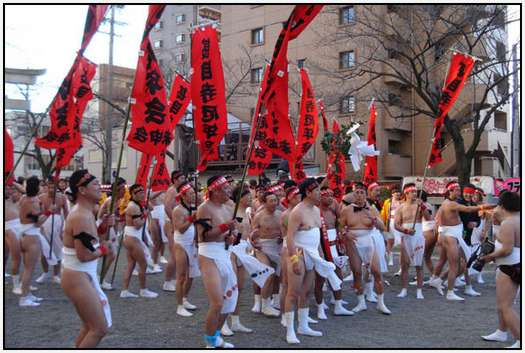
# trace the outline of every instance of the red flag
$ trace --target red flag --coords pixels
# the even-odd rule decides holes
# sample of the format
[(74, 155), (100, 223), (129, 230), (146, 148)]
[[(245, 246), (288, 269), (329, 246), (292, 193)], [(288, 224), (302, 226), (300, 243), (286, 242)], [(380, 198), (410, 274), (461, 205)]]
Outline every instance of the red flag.
[(340, 132), (340, 128), (339, 124), (336, 119), (333, 119), (332, 130), (332, 131), (334, 135)]
[(211, 26), (197, 28), (192, 35), (192, 66), (193, 74), (191, 78), (191, 93), (195, 126), (196, 138), (199, 142), (199, 147), (201, 154), (201, 159), (197, 168), (201, 172), (205, 170), (207, 161), (219, 159), (218, 146), (227, 131), (227, 116), (224, 79), (220, 50), (217, 37), (217, 31)]
[[(10, 135), (9, 134), (6, 128), (4, 126), (4, 177), (7, 177), (13, 168), (14, 166), (14, 145)], [(7, 182), (8, 186), (11, 183), (12, 179), (8, 181)]]
[(190, 84), (179, 75), (177, 75), (172, 85), (170, 96), (169, 106), (170, 122), (170, 130), (173, 131), (179, 121), (186, 111), (188, 105), (190, 101)]
[(293, 175), (292, 176), (293, 180), (299, 183), (306, 178), (304, 171), (302, 159), (304, 156), (315, 142), (317, 137), (319, 128), (318, 123), (318, 112), (314, 93), (306, 70), (301, 68), (300, 72), (302, 87), (302, 93), (297, 141), (296, 162)]
[[(368, 185), (378, 180), (377, 169), (377, 156), (366, 156), (365, 161), (365, 168), (363, 182)], [(370, 109), (370, 114), (368, 126), (368, 139), (367, 141), (368, 145), (376, 145), (376, 131), (375, 127), (376, 117), (377, 116), (375, 108), (375, 104), (372, 102)]]
[(321, 100), (319, 100), (319, 107), (321, 112), (323, 123), (323, 129), (324, 133), (328, 132), (328, 121), (325, 112), (324, 102), (321, 98)]
[(109, 6), (110, 5), (89, 5), (84, 31), (80, 52), (82, 54), (88, 45), (91, 39), (96, 32), (100, 24), (104, 19), (105, 14)]
[(136, 177), (135, 184), (141, 184), (145, 190), (147, 186), (147, 182), (152, 161), (153, 155), (142, 153), (140, 164), (137, 173)]
[(170, 182), (170, 176), (167, 169), (165, 162), (165, 154), (163, 151), (160, 155), (156, 161), (152, 177), (151, 190), (154, 192), (166, 190), (169, 188)]
[(441, 136), (441, 130), (446, 116), (457, 99), (463, 87), (466, 80), (474, 65), (474, 59), (470, 56), (458, 53), (453, 53), (451, 62), (443, 90), (440, 98), (438, 115), (435, 121), (434, 130), (434, 134), (432, 142), (432, 148), (430, 158), (428, 164), (429, 168), (442, 161), (441, 152), (438, 146), (439, 140)]
[(165, 5), (150, 5), (148, 17), (141, 47), (141, 56), (139, 56), (135, 77), (134, 85), (131, 96), (134, 101), (131, 108), (132, 126), (129, 134), (127, 138), (129, 146), (137, 150), (148, 154), (157, 155), (166, 150), (173, 138), (172, 130), (170, 128), (170, 118), (168, 115), (168, 108), (165, 81), (152, 48), (148, 35), (150, 30), (157, 22), (161, 15)]
[(339, 151), (334, 151), (329, 154), (328, 168), (327, 173), (327, 177), (329, 181), (329, 188), (334, 191), (334, 197), (340, 202), (344, 194), (344, 186), (343, 182), (346, 171), (346, 166), (344, 154)]
[[(262, 146), (261, 140), (264, 140), (269, 133), (269, 120), (267, 114), (260, 116), (262, 104), (262, 94), (266, 88), (266, 83), (269, 73), (269, 65), (267, 65), (265, 69), (263, 78), (260, 89), (252, 123), (252, 128), (250, 136), (249, 145), (250, 146), (255, 143), (254, 147), (251, 152), (250, 161), (248, 165), (248, 175), (253, 176), (261, 175), (267, 167), (271, 161), (272, 153)], [(258, 128), (257, 135), (255, 132), (256, 125)]]

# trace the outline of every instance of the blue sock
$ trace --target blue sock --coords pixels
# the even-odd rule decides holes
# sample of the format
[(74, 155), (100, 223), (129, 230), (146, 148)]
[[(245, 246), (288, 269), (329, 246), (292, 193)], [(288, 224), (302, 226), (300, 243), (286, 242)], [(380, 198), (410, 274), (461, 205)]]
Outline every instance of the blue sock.
[(205, 339), (208, 343), (214, 347), (216, 347), (216, 335), (211, 336), (205, 335)]

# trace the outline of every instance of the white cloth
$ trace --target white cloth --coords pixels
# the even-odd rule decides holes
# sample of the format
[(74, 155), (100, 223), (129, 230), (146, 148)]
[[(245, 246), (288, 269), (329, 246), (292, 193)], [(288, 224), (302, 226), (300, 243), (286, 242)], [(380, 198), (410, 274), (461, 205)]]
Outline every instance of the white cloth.
[[(147, 263), (151, 265), (153, 264), (153, 262), (149, 248), (147, 244), (142, 239), (142, 234), (143, 228), (137, 229), (133, 226), (125, 226), (124, 231), (124, 237), (128, 236), (133, 237), (139, 240), (140, 244), (143, 249)], [(152, 245), (151, 238), (149, 238), (149, 235), (146, 226), (145, 235), (146, 242), (150, 241), (149, 242), (150, 246)]]
[(182, 246), (184, 249), (188, 258), (188, 270), (190, 278), (195, 278), (201, 276), (198, 263), (197, 248), (195, 244), (195, 228), (193, 224), (188, 227), (188, 229), (182, 234), (178, 231), (174, 231), (174, 242)]
[(386, 249), (383, 235), (381, 233), (377, 228), (375, 228), (371, 231), (371, 235), (374, 242), (374, 245), (375, 251), (378, 257), (379, 263), (379, 267), (381, 272), (384, 273), (388, 272), (388, 269), (386, 257)]
[[(425, 244), (425, 239), (423, 235), (422, 227), (422, 223), (415, 223), (415, 234), (411, 235), (403, 234), (402, 239), (402, 245), (406, 251), (408, 255), (410, 262), (411, 266), (422, 266), (424, 256)], [(411, 223), (406, 223), (402, 225), (404, 228), (411, 229), (413, 224)]]
[(359, 171), (360, 169), (361, 160), (363, 159), (363, 156), (377, 156), (380, 154), (379, 151), (376, 151), (374, 145), (370, 145), (365, 141), (361, 141), (359, 136), (356, 132), (352, 132), (350, 142), (351, 145), (348, 153), (350, 157), (354, 171)]
[(427, 221), (423, 219), (422, 224), (422, 231), (425, 232), (433, 230), (435, 227), (435, 220), (433, 220)]
[(229, 252), (225, 248), (224, 242), (201, 242), (198, 247), (198, 255), (214, 260), (216, 266), (220, 276), (222, 289), (224, 294), (223, 297), (223, 306), (220, 313), (224, 314), (231, 313), (235, 311), (238, 298), (238, 289), (237, 278), (233, 268)]
[(280, 256), (282, 249), (282, 243), (279, 243), (279, 238), (267, 239), (263, 239), (259, 238), (258, 241), (261, 247), (261, 251), (276, 265), (275, 272), (277, 276), (280, 276), (281, 267), (280, 262)]
[(62, 264), (64, 268), (67, 268), (72, 270), (86, 273), (89, 277), (92, 285), (96, 291), (99, 297), (100, 301), (103, 306), (104, 316), (105, 316), (108, 327), (112, 327), (112, 321), (111, 310), (109, 304), (108, 298), (101, 288), (99, 284), (99, 278), (97, 272), (97, 266), (98, 260), (94, 260), (86, 262), (82, 262), (78, 259), (76, 254), (76, 250), (68, 247), (63, 247), (62, 251), (64, 256)]
[(440, 236), (447, 236), (452, 237), (456, 239), (465, 256), (468, 261), (471, 255), (471, 250), (469, 246), (465, 242), (463, 238), (463, 224), (461, 223), (454, 226), (445, 226), (441, 225), (438, 229)]
[(46, 259), (48, 265), (53, 266), (57, 264), (58, 260), (56, 256), (52, 251), (51, 256), (49, 258), (50, 247), (48, 242), (42, 234), (41, 229), (31, 222), (30, 224), (21, 224), (22, 235), (29, 236), (34, 236), (38, 237), (40, 241), (42, 254)]
[[(517, 264), (521, 262), (521, 249), (517, 247), (513, 247), (512, 252), (508, 255), (503, 257), (499, 257), (495, 259), (496, 266), (497, 265), (513, 265)], [(501, 249), (503, 245), (502, 244), (502, 243), (497, 240), (495, 242), (495, 251), (497, 251)]]
[(22, 235), (22, 229), (19, 217), (5, 222), (5, 228), (6, 232), (8, 230), (12, 231), (17, 239), (20, 240)]
[(350, 233), (357, 238), (355, 245), (363, 266), (369, 269), (375, 250), (375, 243), (373, 239), (371, 234), (373, 230), (361, 229), (356, 230), (350, 230)]
[[(64, 224), (64, 220), (62, 214), (55, 214), (54, 216), (52, 215), (49, 216), (42, 226), (42, 235), (47, 239), (45, 240), (51, 245), (51, 231), (53, 228), (53, 237), (52, 250), (56, 258), (60, 261), (63, 257), (62, 253), (63, 241), (62, 236)], [(54, 221), (54, 226), (51, 225)]]
[(479, 226), (473, 229), (471, 237), (471, 242), (472, 246), (477, 245), (479, 245), (481, 242), (481, 237), (485, 222), (485, 219), (481, 219)]
[[(339, 256), (336, 245), (330, 245), (330, 251), (333, 261), (333, 262), (337, 267), (342, 268), (347, 264), (348, 258), (347, 256)], [(337, 237), (337, 230), (335, 229), (327, 229), (327, 233), (329, 242), (331, 242), (336, 241)]]
[(232, 253), (234, 253), (237, 258), (237, 260), (245, 269), (249, 273), (250, 279), (254, 282), (261, 288), (263, 287), (266, 281), (275, 271), (272, 267), (268, 266), (261, 262), (256, 258), (249, 254), (249, 244), (245, 239), (241, 239), (239, 244), (234, 246), (230, 247)]
[(294, 236), (294, 243), (296, 247), (302, 248), (304, 256), (305, 266), (306, 270), (310, 270), (314, 269), (320, 276), (326, 278), (329, 282), (333, 290), (337, 291), (341, 289), (341, 284), (342, 282), (335, 272), (336, 266), (332, 263), (325, 260), (319, 254), (320, 237), (321, 237), (319, 228), (313, 228), (309, 230), (297, 231)]
[(401, 244), (401, 233), (396, 230), (395, 228), (395, 224), (394, 219), (390, 219), (389, 222), (389, 230), (392, 236), (394, 236), (395, 241), (394, 242), (394, 246)]
[(162, 242), (164, 243), (168, 243), (168, 239), (164, 231), (165, 219), (166, 215), (165, 208), (163, 204), (159, 205), (156, 205), (151, 212), (151, 216), (153, 219), (157, 219), (160, 227)]

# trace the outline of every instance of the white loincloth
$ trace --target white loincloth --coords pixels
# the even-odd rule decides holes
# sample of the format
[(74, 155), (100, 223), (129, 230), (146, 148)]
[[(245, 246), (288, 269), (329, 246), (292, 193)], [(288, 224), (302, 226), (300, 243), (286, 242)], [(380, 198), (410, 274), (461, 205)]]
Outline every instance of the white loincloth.
[[(413, 235), (404, 234), (402, 238), (402, 245), (406, 251), (408, 255), (410, 262), (411, 266), (422, 266), (424, 254), (425, 244), (425, 239), (422, 232), (422, 223), (415, 223), (415, 234)], [(402, 225), (404, 228), (411, 229), (413, 225), (412, 223), (406, 223)]]
[(214, 260), (216, 266), (220, 276), (222, 289), (224, 294), (223, 297), (223, 305), (221, 310), (221, 314), (234, 313), (237, 302), (238, 296), (238, 289), (237, 278), (233, 268), (229, 252), (225, 248), (224, 242), (201, 242), (198, 247), (198, 255)]
[(267, 239), (263, 239), (259, 238), (258, 241), (261, 247), (261, 251), (268, 257), (271, 262), (275, 263), (276, 267), (275, 268), (275, 272), (277, 276), (280, 276), (281, 267), (280, 262), (280, 256), (282, 249), (282, 243), (279, 243), (279, 238)]
[(89, 276), (91, 284), (96, 291), (99, 297), (101, 303), (103, 307), (104, 314), (108, 327), (112, 327), (112, 322), (111, 311), (108, 299), (106, 295), (101, 288), (99, 284), (99, 278), (97, 274), (97, 267), (98, 259), (86, 262), (82, 262), (77, 258), (76, 254), (76, 250), (68, 247), (63, 247), (63, 260), (62, 264), (64, 268), (67, 268), (72, 270), (86, 273)]
[(362, 229), (356, 230), (350, 230), (351, 235), (355, 236), (357, 239), (355, 245), (363, 266), (368, 269), (372, 261), (375, 250), (375, 243), (373, 239), (371, 234), (372, 230)]
[(394, 238), (395, 239), (394, 244), (394, 246), (401, 244), (401, 238), (402, 234), (398, 231), (395, 228), (395, 223), (393, 218), (392, 217), (389, 221), (389, 231)]
[(388, 272), (388, 270), (386, 258), (386, 249), (384, 241), (384, 238), (381, 233), (377, 228), (374, 228), (370, 233), (374, 242), (374, 246), (376, 254), (377, 254), (379, 263), (380, 270), (383, 274), (384, 273)]
[[(42, 231), (42, 234), (46, 239), (49, 244), (51, 244), (51, 230), (53, 227), (53, 237), (52, 250), (56, 258), (60, 261), (62, 257), (63, 238), (62, 237), (64, 224), (64, 220), (62, 214), (56, 214), (48, 217), (41, 227)], [(54, 221), (54, 225), (52, 228), (52, 221)]]
[(152, 219), (157, 219), (160, 227), (161, 234), (161, 238), (163, 243), (167, 243), (168, 239), (164, 231), (165, 220), (166, 214), (164, 205), (160, 205), (156, 205), (151, 212), (151, 215)]
[(427, 221), (423, 219), (422, 224), (422, 230), (423, 232), (432, 231), (435, 227), (435, 220), (431, 220)]
[[(152, 266), (153, 265), (153, 261), (151, 255), (150, 250), (147, 244), (142, 239), (142, 234), (143, 228), (137, 229), (133, 226), (125, 226), (124, 231), (124, 237), (128, 236), (133, 237), (139, 240), (140, 244), (143, 249), (147, 263)], [(149, 238), (149, 235), (146, 226), (145, 233), (145, 238), (147, 243), (149, 241), (150, 246), (152, 246), (151, 238)]]
[(31, 222), (30, 224), (21, 224), (22, 235), (38, 237), (40, 241), (42, 254), (45, 258), (49, 266), (53, 266), (57, 264), (58, 260), (56, 256), (52, 251), (50, 258), (49, 256), (50, 248), (49, 243), (46, 239), (42, 234), (41, 229)]
[[(333, 261), (336, 266), (340, 268), (343, 268), (348, 261), (348, 257), (346, 256), (339, 256), (336, 245), (329, 245), (330, 247), (330, 252), (332, 256)], [(336, 241), (337, 237), (337, 230), (335, 229), (327, 229), (328, 241), (332, 242)]]
[(463, 251), (464, 255), (467, 260), (470, 258), (471, 254), (470, 248), (465, 242), (463, 238), (463, 224), (461, 223), (454, 226), (445, 226), (441, 225), (438, 229), (440, 236), (447, 236), (455, 238), (457, 240), (460, 247)]
[(250, 277), (250, 279), (254, 282), (261, 288), (263, 287), (267, 280), (275, 271), (272, 267), (268, 266), (261, 262), (256, 258), (250, 255), (248, 249), (250, 245), (245, 239), (241, 239), (239, 244), (230, 247), (232, 253), (234, 253), (237, 258), (237, 265), (240, 266), (242, 265), (248, 273)]
[(195, 228), (193, 224), (188, 227), (188, 229), (182, 234), (178, 231), (174, 231), (174, 242), (178, 244), (185, 250), (188, 260), (188, 270), (190, 278), (195, 278), (201, 276), (198, 263), (197, 248), (195, 244)]
[(481, 242), (481, 237), (485, 221), (484, 219), (481, 219), (479, 226), (473, 229), (471, 237), (471, 241), (472, 247), (479, 245)]
[(17, 239), (20, 240), (22, 236), (22, 229), (19, 217), (5, 222), (5, 231), (9, 231), (8, 230), (12, 231)]
[(342, 281), (335, 272), (336, 266), (332, 263), (325, 260), (319, 254), (320, 237), (321, 237), (319, 228), (314, 228), (304, 231), (297, 231), (294, 236), (294, 243), (296, 247), (302, 248), (304, 256), (305, 266), (306, 270), (310, 270), (314, 269), (320, 276), (326, 278), (334, 291), (340, 290)]

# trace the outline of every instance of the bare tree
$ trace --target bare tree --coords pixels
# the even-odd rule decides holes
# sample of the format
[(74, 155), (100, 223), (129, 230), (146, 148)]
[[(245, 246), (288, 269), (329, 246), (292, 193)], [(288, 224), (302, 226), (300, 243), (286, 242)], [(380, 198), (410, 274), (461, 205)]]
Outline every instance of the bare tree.
[[(443, 83), (451, 52), (455, 50), (481, 58), (474, 67), (456, 105), (465, 108), (452, 110), (445, 120), (446, 132), (451, 139), (455, 150), (455, 171), (461, 183), (468, 182), (471, 172), (471, 166), (485, 128), (496, 112), (505, 106), (513, 92), (509, 91), (509, 78), (514, 75), (510, 53), (506, 46), (506, 27), (510, 22), (519, 20), (507, 13), (507, 7), (500, 5), (388, 5), (384, 6), (370, 5), (357, 6), (351, 25), (341, 26), (327, 34), (318, 33), (321, 48), (336, 47), (349, 40), (360, 44), (353, 67), (349, 70), (334, 70), (323, 63), (323, 60), (340, 61), (331, 51), (326, 51), (330, 57), (309, 60), (309, 66), (318, 73), (322, 73), (340, 85), (335, 84), (321, 92), (319, 96), (324, 96), (328, 106), (337, 106), (343, 96), (354, 95), (368, 102), (373, 95), (392, 117), (401, 123), (403, 119), (427, 117), (436, 118)], [(333, 27), (333, 21), (340, 16), (341, 6), (327, 6), (324, 11), (332, 16), (325, 16)], [(466, 128), (471, 128), (473, 136), (468, 146), (461, 132)], [(378, 83), (386, 78), (398, 85), (387, 92), (384, 84)], [(372, 94), (368, 97), (359, 97), (359, 92), (366, 88)], [(417, 99), (404, 99), (413, 93)]]

